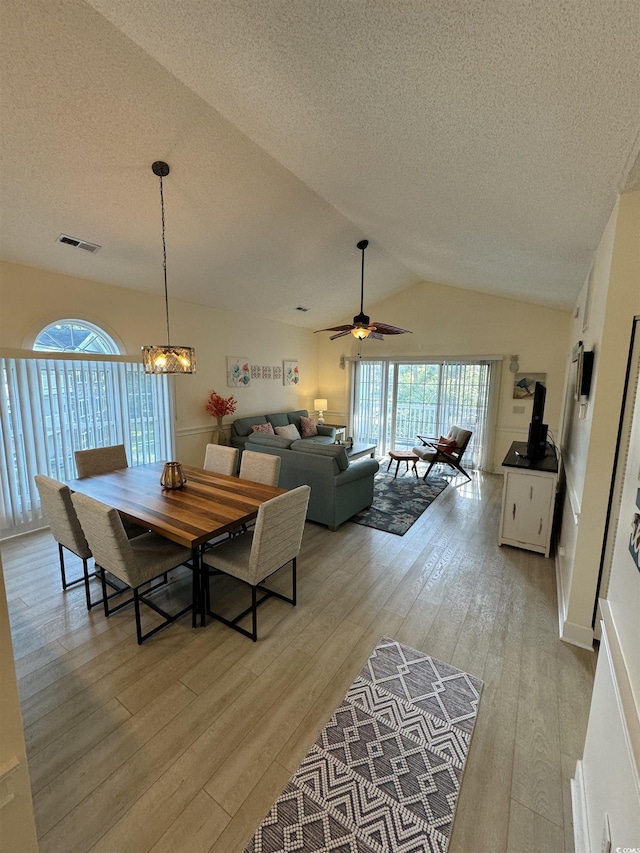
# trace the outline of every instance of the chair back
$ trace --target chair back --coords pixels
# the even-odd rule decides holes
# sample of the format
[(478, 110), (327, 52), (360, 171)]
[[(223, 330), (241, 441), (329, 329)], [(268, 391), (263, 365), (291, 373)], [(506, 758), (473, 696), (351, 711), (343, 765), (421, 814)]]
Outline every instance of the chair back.
[(472, 435), (471, 431), (456, 426), (452, 426), (449, 431), (447, 437), (449, 439), (456, 440), (456, 447), (450, 453), (455, 459), (460, 460), (464, 453)]
[(242, 455), (239, 476), (240, 478), (272, 486), (277, 486), (278, 484), (281, 462), (281, 457), (274, 455), (245, 450)]
[(72, 502), (71, 493), (67, 486), (47, 476), (37, 474), (34, 479), (38, 489), (44, 514), (47, 522), (56, 541), (82, 559), (89, 559), (92, 555), (80, 522)]
[(237, 468), (238, 456), (239, 452), (237, 448), (224, 445), (212, 444), (206, 444), (205, 458), (203, 467), (205, 470), (226, 475), (235, 475)]
[(300, 550), (311, 488), (307, 485), (303, 485), (267, 501), (259, 507), (249, 561), (249, 570), (259, 582), (297, 556)]
[(128, 463), (125, 448), (123, 444), (118, 445), (75, 451), (74, 455), (79, 479), (102, 474), (128, 467)]
[(72, 501), (81, 525), (86, 532), (88, 542), (97, 565), (113, 574), (133, 588), (144, 580), (140, 575), (134, 553), (117, 510), (88, 496), (76, 492), (72, 496)]

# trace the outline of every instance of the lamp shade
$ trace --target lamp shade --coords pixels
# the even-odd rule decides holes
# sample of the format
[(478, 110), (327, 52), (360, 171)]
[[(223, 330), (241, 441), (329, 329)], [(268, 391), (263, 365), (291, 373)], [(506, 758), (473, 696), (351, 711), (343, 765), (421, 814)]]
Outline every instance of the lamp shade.
[(166, 345), (152, 345), (142, 347), (144, 372), (151, 374), (188, 374), (195, 373), (196, 367), (195, 350), (189, 347)]
[(322, 398), (320, 399), (314, 399), (314, 408), (318, 411), (326, 411), (328, 404), (327, 398)]

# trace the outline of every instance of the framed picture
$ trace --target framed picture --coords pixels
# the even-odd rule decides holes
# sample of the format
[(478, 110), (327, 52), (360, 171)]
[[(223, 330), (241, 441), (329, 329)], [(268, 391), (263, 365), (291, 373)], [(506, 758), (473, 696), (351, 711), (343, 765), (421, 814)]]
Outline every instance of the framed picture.
[(259, 365), (255, 365), (251, 364), (250, 371), (251, 379), (260, 379), (262, 374), (261, 373), (261, 368)]
[(262, 366), (262, 378), (265, 379), (271, 379), (271, 366)]
[(542, 384), (546, 386), (546, 373), (516, 373), (514, 377), (513, 399), (533, 399), (536, 381)]
[(274, 380), (281, 380), (282, 378), (282, 367), (280, 366), (273, 366), (272, 371), (272, 375)]
[(249, 385), (251, 377), (250, 372), (250, 365), (248, 359), (243, 357), (232, 357), (227, 357), (227, 385), (230, 387), (245, 387)]
[(299, 384), (299, 365), (297, 360), (283, 360), (283, 384), (286, 386)]

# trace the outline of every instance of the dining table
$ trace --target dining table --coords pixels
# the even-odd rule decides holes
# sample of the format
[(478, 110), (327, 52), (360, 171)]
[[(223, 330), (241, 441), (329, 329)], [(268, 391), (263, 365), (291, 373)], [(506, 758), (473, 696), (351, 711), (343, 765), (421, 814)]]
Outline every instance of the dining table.
[(180, 488), (164, 489), (160, 483), (164, 462), (152, 462), (65, 482), (72, 491), (87, 495), (118, 510), (124, 518), (192, 550), (193, 602), (192, 626), (196, 628), (198, 611), (204, 625), (204, 581), (201, 556), (204, 544), (225, 533), (239, 530), (256, 517), (261, 504), (285, 492), (284, 489), (210, 471), (187, 465), (181, 465), (186, 481)]

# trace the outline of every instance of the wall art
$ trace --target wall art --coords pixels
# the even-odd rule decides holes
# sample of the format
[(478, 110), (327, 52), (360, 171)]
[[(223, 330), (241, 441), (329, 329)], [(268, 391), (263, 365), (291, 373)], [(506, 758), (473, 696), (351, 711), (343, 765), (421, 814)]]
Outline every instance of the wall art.
[(514, 377), (513, 399), (525, 399), (529, 398), (533, 399), (536, 381), (546, 386), (546, 373), (516, 373)]
[(292, 385), (299, 385), (299, 364), (297, 360), (283, 360), (283, 383), (285, 386)]
[(250, 365), (248, 359), (244, 357), (232, 357), (227, 357), (227, 385), (230, 387), (245, 387), (249, 385), (251, 377), (250, 370)]
[(282, 378), (282, 367), (280, 366), (273, 366), (272, 373), (274, 381), (275, 380), (281, 380)]
[(271, 379), (271, 366), (262, 366), (262, 378), (265, 379)]

